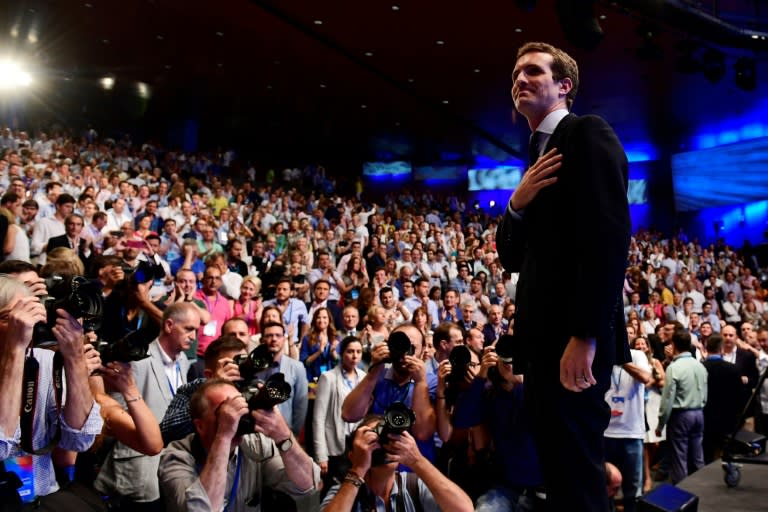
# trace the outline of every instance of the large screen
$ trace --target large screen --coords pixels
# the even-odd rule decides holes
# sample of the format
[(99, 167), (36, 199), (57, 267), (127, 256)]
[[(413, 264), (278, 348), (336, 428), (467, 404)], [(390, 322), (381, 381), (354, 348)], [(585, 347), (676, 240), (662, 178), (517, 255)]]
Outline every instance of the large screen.
[(363, 175), (370, 176), (394, 176), (411, 174), (412, 168), (410, 162), (400, 161), (395, 161), (393, 162), (367, 162), (363, 164)]
[(434, 165), (432, 166), (418, 166), (413, 169), (413, 176), (414, 180), (447, 180), (452, 179), (457, 180), (463, 177), (466, 167), (458, 165)]
[(522, 172), (522, 168), (517, 166), (501, 166), (496, 168), (486, 169), (469, 169), (467, 173), (468, 175), (468, 191), (493, 190), (512, 190), (516, 188), (521, 180)]
[(643, 179), (630, 179), (628, 182), (628, 190), (627, 194), (628, 198), (628, 203), (631, 205), (636, 205), (648, 203), (647, 192), (647, 180)]
[(672, 175), (676, 209), (680, 211), (698, 210), (714, 206), (738, 204), (764, 200), (768, 195), (768, 137), (756, 139), (697, 151), (676, 154), (672, 156)]

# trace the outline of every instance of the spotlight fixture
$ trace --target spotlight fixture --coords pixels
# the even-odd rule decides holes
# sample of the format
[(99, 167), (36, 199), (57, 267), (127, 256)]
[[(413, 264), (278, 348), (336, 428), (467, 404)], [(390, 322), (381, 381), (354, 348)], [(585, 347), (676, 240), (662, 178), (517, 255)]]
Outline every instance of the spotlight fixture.
[(473, 209), (478, 210), (480, 209), (480, 202), (477, 200), (473, 202)]
[(735, 77), (735, 82), (738, 87), (746, 91), (753, 91), (756, 87), (756, 65), (754, 59), (746, 57), (741, 57), (734, 63)]
[(703, 58), (703, 74), (710, 82), (715, 83), (719, 82), (724, 76), (726, 72), (725, 59), (724, 55), (720, 51), (710, 48), (705, 51)]

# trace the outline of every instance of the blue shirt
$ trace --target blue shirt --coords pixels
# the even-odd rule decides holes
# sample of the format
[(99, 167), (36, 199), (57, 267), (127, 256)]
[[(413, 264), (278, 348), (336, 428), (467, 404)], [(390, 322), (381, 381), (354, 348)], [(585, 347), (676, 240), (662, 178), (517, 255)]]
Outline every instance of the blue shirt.
[[(388, 406), (396, 402), (402, 402), (410, 408), (413, 408), (413, 394), (414, 384), (413, 380), (408, 380), (404, 385), (398, 385), (393, 379), (393, 368), (389, 363), (386, 370), (379, 379), (373, 391), (373, 402), (368, 413), (383, 415)], [(433, 439), (422, 441), (417, 439), (416, 442), (421, 452), (430, 462), (434, 462), (436, 458), (436, 454), (435, 445)], [(426, 371), (426, 378), (430, 399), (434, 402), (436, 393), (437, 383), (437, 375)], [(405, 466), (401, 466), (400, 470), (406, 470)]]

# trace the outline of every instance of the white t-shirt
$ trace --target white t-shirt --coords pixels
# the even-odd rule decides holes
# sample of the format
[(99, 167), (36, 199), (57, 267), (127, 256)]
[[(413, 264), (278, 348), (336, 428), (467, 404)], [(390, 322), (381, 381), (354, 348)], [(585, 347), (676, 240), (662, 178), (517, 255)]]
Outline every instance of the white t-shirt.
[[(644, 384), (636, 380), (625, 370), (621, 366), (615, 365), (612, 370), (610, 387), (605, 396), (606, 401), (611, 409), (611, 418), (608, 426), (604, 433), (605, 437), (614, 438), (645, 439), (645, 388)], [(630, 350), (633, 363), (643, 370), (648, 372), (652, 371), (646, 355), (642, 351)]]

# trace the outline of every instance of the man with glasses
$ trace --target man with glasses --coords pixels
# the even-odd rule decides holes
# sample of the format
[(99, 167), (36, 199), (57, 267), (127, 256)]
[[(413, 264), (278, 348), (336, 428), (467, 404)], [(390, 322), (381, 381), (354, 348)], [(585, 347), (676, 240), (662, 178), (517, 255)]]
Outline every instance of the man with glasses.
[(208, 322), (199, 326), (197, 356), (203, 357), (206, 349), (210, 343), (221, 335), (221, 329), (223, 325), (228, 319), (232, 317), (232, 311), (230, 300), (223, 296), (219, 291), (222, 284), (221, 271), (217, 266), (213, 265), (206, 268), (203, 277), (202, 288), (196, 292), (195, 297), (204, 303), (206, 309), (210, 315)]
[(273, 359), (270, 367), (256, 374), (257, 378), (265, 381), (271, 375), (278, 372), (283, 374), (287, 383), (291, 385), (292, 391), (290, 398), (278, 406), (279, 411), (291, 429), (294, 435), (298, 436), (305, 422), (308, 405), (308, 383), (304, 366), (297, 360), (284, 355), (284, 348), (286, 341), (284, 324), (269, 322), (262, 326), (261, 344), (266, 344)]

